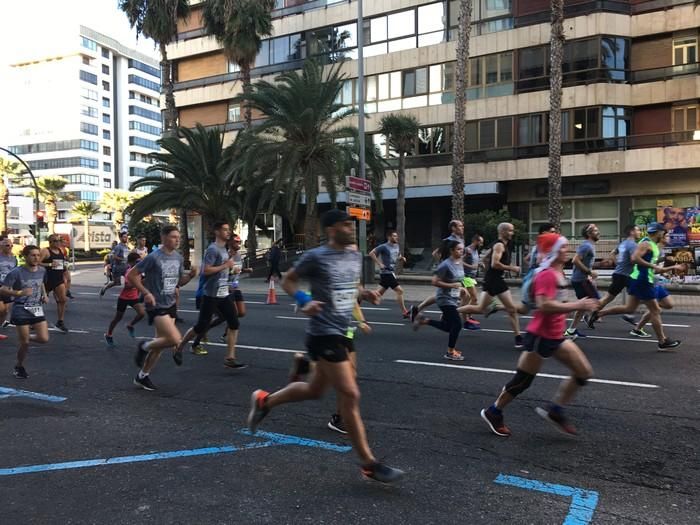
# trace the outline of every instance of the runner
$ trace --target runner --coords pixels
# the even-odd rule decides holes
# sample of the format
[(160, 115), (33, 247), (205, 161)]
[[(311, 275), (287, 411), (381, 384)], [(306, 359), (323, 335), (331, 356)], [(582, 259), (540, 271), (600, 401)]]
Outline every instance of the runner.
[[(464, 274), (463, 285), (467, 292), (469, 298), (467, 304), (475, 305), (478, 304), (478, 295), (476, 287), (477, 283), (476, 279), (478, 270), (480, 265), (480, 250), (483, 246), (484, 240), (481, 235), (475, 234), (472, 238), (471, 244), (465, 247), (463, 260)], [(480, 322), (468, 315), (465, 320), (464, 327), (469, 330), (480, 330)]]
[[(74, 299), (74, 298), (71, 292), (72, 280), (72, 276), (67, 264), (66, 270), (64, 273), (64, 280), (66, 287), (66, 297), (70, 299)], [(60, 237), (61, 241), (60, 248), (64, 255), (66, 262), (69, 260), (69, 256), (68, 251), (69, 247), (64, 237)]]
[[(170, 348), (173, 352), (173, 359), (179, 367), (182, 363), (182, 355), (175, 351), (181, 339), (181, 334), (175, 325), (176, 311), (175, 297), (176, 287), (187, 283), (197, 274), (195, 266), (186, 275), (182, 257), (176, 250), (180, 242), (180, 233), (175, 225), (164, 225), (161, 230), (161, 247), (139, 262), (129, 274), (129, 282), (143, 295), (149, 322), (155, 325), (155, 338), (148, 342), (141, 342), (138, 346), (134, 361), (140, 369), (133, 381), (135, 385), (150, 391), (156, 389), (149, 377), (163, 350)], [(146, 275), (142, 281), (141, 274)]]
[[(441, 262), (449, 257), (449, 251), (446, 247), (450, 241), (458, 241), (464, 244), (464, 226), (462, 221), (456, 220), (451, 220), (447, 226), (450, 231), (450, 235), (441, 241), (441, 245), (432, 252), (433, 261)], [(417, 305), (412, 305), (409, 310), (409, 318), (411, 323), (415, 323), (419, 313), (429, 306), (435, 304), (436, 298), (434, 294)]]
[(396, 231), (390, 230), (387, 234), (387, 242), (382, 244), (371, 250), (369, 254), (380, 271), (380, 284), (377, 293), (382, 297), (387, 289), (391, 288), (395, 294), (404, 319), (408, 318), (409, 314), (404, 302), (404, 292), (396, 277), (396, 266), (397, 262), (406, 263), (406, 258), (400, 254), (399, 237)]
[(47, 270), (47, 278), (46, 287), (47, 293), (53, 292), (57, 307), (57, 321), (54, 326), (63, 333), (68, 333), (68, 329), (65, 324), (64, 319), (67, 301), (66, 290), (66, 285), (64, 275), (66, 271), (66, 260), (65, 255), (61, 247), (62, 240), (60, 236), (54, 234), (49, 236), (49, 248), (41, 250), (42, 264)]
[[(347, 332), (358, 292), (376, 304), (380, 300), (375, 292), (362, 290), (359, 283), (361, 274), (362, 258), (361, 254), (347, 247), (355, 243), (355, 224), (351, 217), (341, 210), (333, 209), (321, 216), (321, 224), (326, 233), (327, 243), (317, 248), (305, 252), (294, 268), (287, 273), (282, 282), (283, 289), (296, 299), (303, 313), (311, 318), (307, 330), (306, 346), (312, 359), (317, 362), (316, 370), (310, 382), (295, 382), (278, 391), (271, 394), (263, 390), (255, 390), (251, 397), (251, 408), (248, 418), (248, 426), (253, 433), (271, 409), (282, 404), (320, 398), (330, 385), (340, 397), (340, 412), (353, 446), (361, 461), (363, 476), (385, 483), (397, 481), (405, 473), (377, 461), (369, 447), (359, 407), (359, 390), (352, 365), (343, 339)], [(310, 282), (313, 299), (298, 288), (299, 278), (307, 278)]]
[(181, 354), (185, 345), (197, 335), (201, 337), (206, 333), (210, 326), (214, 314), (218, 313), (219, 317), (226, 320), (228, 328), (227, 335), (227, 354), (224, 361), (224, 365), (233, 369), (242, 369), (248, 366), (237, 361), (235, 355), (237, 338), (240, 324), (234, 302), (230, 298), (230, 290), (228, 277), (229, 271), (235, 268), (235, 260), (231, 258), (227, 249), (227, 242), (231, 234), (230, 227), (226, 222), (218, 222), (213, 225), (215, 237), (215, 241), (207, 248), (203, 260), (203, 266), (201, 274), (205, 277), (197, 324), (186, 332), (178, 346), (177, 352)]
[(141, 234), (137, 236), (137, 243), (135, 247), (132, 252), (138, 254), (140, 259), (144, 259), (148, 254), (148, 249), (146, 245), (146, 239), (145, 235)]
[(482, 313), (487, 317), (498, 309), (492, 304), (494, 298), (498, 298), (508, 314), (514, 334), (515, 348), (519, 349), (523, 347), (523, 338), (520, 332), (518, 313), (525, 313), (528, 309), (522, 304), (515, 304), (508, 286), (504, 278), (504, 272), (509, 271), (516, 274), (520, 273), (520, 266), (511, 265), (511, 244), (514, 234), (514, 226), (509, 223), (500, 223), (498, 227), (498, 239), (490, 246), (486, 256), (486, 271), (482, 287), (483, 291), (480, 304), (474, 305), (468, 305), (458, 308), (458, 313), (475, 314)]
[(568, 258), (566, 238), (555, 233), (545, 233), (538, 236), (538, 252), (545, 256), (538, 269), (532, 286), (537, 306), (533, 319), (528, 325), (524, 340), (525, 351), (521, 353), (515, 375), (505, 386), (494, 404), (481, 411), (481, 417), (495, 435), (506, 437), (512, 434), (504, 422), (502, 411), (517, 396), (528, 388), (541, 368), (544, 360), (552, 356), (570, 369), (572, 375), (562, 383), (548, 410), (538, 407), (535, 412), (561, 432), (570, 435), (576, 435), (576, 429), (564, 415), (563, 408), (571, 402), (577, 390), (587, 382), (594, 373), (585, 355), (573, 341), (562, 338), (568, 311), (593, 310), (597, 305), (597, 299), (585, 298), (572, 303), (566, 302), (566, 280), (563, 274), (563, 267)]
[(129, 283), (128, 276), (135, 266), (141, 259), (137, 253), (133, 252), (128, 254), (127, 261), (127, 268), (124, 286), (118, 298), (115, 316), (110, 323), (108, 330), (104, 335), (105, 340), (109, 348), (114, 347), (113, 330), (122, 319), (126, 310), (130, 306), (135, 310), (136, 315), (132, 321), (127, 324), (127, 329), (130, 336), (135, 338), (135, 332), (134, 325), (141, 321), (145, 315), (143, 300), (140, 296), (137, 288)]
[(429, 325), (449, 333), (448, 348), (444, 357), (449, 360), (460, 361), (464, 360), (462, 353), (456, 349), (456, 343), (462, 328), (462, 321), (457, 309), (460, 303), (460, 297), (463, 286), (464, 273), (462, 261), (464, 254), (464, 247), (462, 243), (452, 239), (447, 245), (450, 256), (439, 265), (432, 279), (432, 284), (437, 287), (436, 300), (438, 306), (442, 312), (442, 319), (437, 322), (422, 315), (414, 325), (416, 330), (423, 325)]
[[(43, 304), (48, 302), (45, 286), (47, 272), (41, 265), (42, 257), (40, 248), (28, 244), (21, 252), (26, 263), (11, 270), (3, 282), (0, 294), (14, 298), (11, 316), (11, 322), (15, 325), (18, 338), (17, 362), (14, 368), (14, 376), (20, 379), (25, 379), (29, 377), (24, 365), (28, 352), (30, 342), (43, 344), (49, 341), (48, 326), (44, 315)], [(31, 329), (35, 330), (33, 334), (29, 334)]]
[[(12, 252), (12, 243), (9, 238), (2, 236), (0, 239), (0, 285), (2, 285), (10, 271), (17, 267), (17, 259)], [(12, 301), (12, 297), (3, 297), (0, 303), (0, 325), (3, 327), (8, 326), (7, 315), (11, 308)], [(0, 340), (8, 339), (6, 335), (0, 334)]]
[[(599, 300), (600, 298), (595, 282), (598, 274), (593, 269), (596, 254), (595, 247), (595, 243), (599, 240), (600, 232), (598, 228), (595, 224), (588, 224), (582, 228), (582, 236), (584, 240), (579, 246), (572, 261), (573, 265), (573, 271), (571, 277), (571, 284), (578, 299), (582, 299), (587, 297)], [(587, 337), (576, 329), (585, 312), (576, 312), (568, 329), (565, 330), (564, 336), (574, 340), (578, 338), (584, 338)]]
[[(625, 229), (625, 238), (618, 246), (613, 253), (616, 258), (616, 265), (612, 275), (612, 282), (605, 296), (600, 302), (599, 310), (604, 308), (609, 304), (624, 290), (628, 287), (629, 281), (629, 276), (633, 270), (634, 264), (631, 259), (632, 255), (635, 251), (641, 235), (640, 227), (636, 226), (627, 226)], [(590, 328), (594, 329), (596, 317), (593, 315), (588, 318), (587, 323)], [(646, 334), (639, 337), (652, 337), (642, 330), (639, 332)]]
[(664, 273), (677, 269), (658, 264), (660, 250), (657, 243), (663, 239), (665, 232), (662, 224), (655, 222), (647, 225), (647, 236), (641, 240), (632, 256), (632, 261), (635, 265), (630, 277), (629, 292), (627, 303), (621, 306), (607, 308), (593, 314), (593, 322), (606, 316), (618, 314), (633, 314), (642, 303), (648, 308), (649, 320), (657, 336), (659, 350), (664, 351), (676, 348), (681, 344), (681, 340), (672, 340), (666, 337), (661, 320), (661, 314), (659, 304), (657, 300), (656, 273)]
[(122, 285), (122, 280), (127, 270), (127, 258), (130, 250), (127, 244), (128, 239), (128, 235), (125, 231), (120, 234), (120, 242), (112, 249), (111, 266), (111, 279), (108, 283), (104, 285), (100, 291), (99, 296), (103, 297), (106, 291), (112, 287)]

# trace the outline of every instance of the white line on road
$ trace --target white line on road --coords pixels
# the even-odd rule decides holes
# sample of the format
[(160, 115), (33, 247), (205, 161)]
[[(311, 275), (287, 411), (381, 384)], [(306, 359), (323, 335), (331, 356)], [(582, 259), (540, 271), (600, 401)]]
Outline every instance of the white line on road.
[[(614, 337), (608, 336), (601, 336), (587, 335), (584, 337), (579, 338), (582, 339), (598, 339), (605, 340), (626, 341), (630, 341), (650, 343), (657, 343), (657, 341), (652, 339), (652, 340), (647, 339), (633, 338)], [(489, 332), (502, 333), (512, 333), (512, 330), (500, 329), (487, 329), (483, 328), (479, 331)]]
[[(685, 328), (690, 328), (690, 325), (680, 324), (663, 324), (664, 327)], [(425, 310), (424, 313), (440, 314), (443, 312), (439, 311), (429, 310)], [(520, 318), (525, 319), (532, 319), (534, 316), (525, 315), (521, 315)], [(566, 321), (572, 321), (572, 318), (567, 318)], [(647, 323), (647, 326), (651, 326), (651, 323)]]
[[(396, 326), (407, 326), (409, 325), (404, 323), (400, 323), (380, 322), (372, 321), (367, 324), (373, 325)], [(296, 320), (306, 320), (309, 318), (305, 317), (280, 316), (275, 317), (279, 319)]]
[[(449, 368), (462, 369), (485, 372), (507, 374), (514, 374), (515, 370), (510, 370), (460, 365), (407, 360), (395, 360), (396, 363)], [(619, 386), (625, 386), (651, 389), (660, 388), (660, 385), (612, 380), (600, 379), (590, 379), (589, 382), (614, 385)], [(557, 375), (553, 374), (539, 373), (536, 377), (541, 377), (557, 379), (566, 379), (570, 376)]]
[[(241, 348), (246, 349), (268, 351), (272, 352), (289, 353), (296, 353), (300, 352), (304, 354), (305, 350), (298, 350), (277, 348), (267, 347), (253, 346), (236, 344), (236, 348)], [(216, 346), (227, 347), (227, 344), (221, 343), (208, 342), (206, 345), (211, 345)]]
[[(72, 333), (85, 334), (90, 333), (89, 331), (81, 330), (77, 330), (69, 329), (68, 333)], [(54, 332), (60, 332), (62, 331), (57, 328), (53, 327), (51, 327), (47, 330)]]

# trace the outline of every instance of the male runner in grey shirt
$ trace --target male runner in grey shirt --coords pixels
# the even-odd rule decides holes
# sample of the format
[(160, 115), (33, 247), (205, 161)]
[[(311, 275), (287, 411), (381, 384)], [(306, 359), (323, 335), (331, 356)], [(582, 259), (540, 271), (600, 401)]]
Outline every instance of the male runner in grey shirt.
[(405, 306), (404, 299), (404, 292), (396, 277), (396, 266), (399, 261), (406, 262), (405, 257), (401, 256), (398, 233), (392, 230), (387, 233), (387, 242), (376, 247), (369, 254), (380, 269), (380, 285), (377, 292), (381, 297), (390, 288), (395, 292), (397, 301), (400, 307), (404, 319), (410, 315)]
[(128, 235), (125, 231), (120, 234), (120, 242), (111, 250), (111, 279), (100, 291), (100, 297), (102, 297), (109, 288), (123, 284), (121, 280), (125, 274), (127, 269), (127, 258), (130, 250), (127, 244), (128, 239)]

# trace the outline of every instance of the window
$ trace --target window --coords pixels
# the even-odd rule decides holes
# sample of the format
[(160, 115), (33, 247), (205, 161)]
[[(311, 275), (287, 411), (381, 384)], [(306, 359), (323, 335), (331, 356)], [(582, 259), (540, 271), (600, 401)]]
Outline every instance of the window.
[(111, 118), (109, 114), (103, 113), (102, 115), (102, 119), (103, 123), (110, 124), (111, 122)]
[(547, 141), (548, 114), (542, 113), (530, 115), (520, 116), (518, 119), (518, 145), (523, 146), (545, 144)]
[(130, 176), (133, 177), (144, 177), (148, 175), (148, 174), (145, 168), (135, 167), (131, 167), (129, 168)]
[(88, 65), (88, 66), (92, 65), (92, 60), (94, 60), (90, 57), (85, 55), (81, 55), (83, 65)]
[(150, 125), (136, 121), (129, 121), (129, 129), (136, 130), (153, 135), (160, 136), (161, 134), (161, 128), (157, 126)]
[(237, 122), (241, 121), (241, 109), (240, 104), (229, 104), (228, 109), (228, 116), (227, 120), (230, 122)]
[(82, 98), (89, 100), (94, 100), (94, 101), (98, 100), (98, 95), (97, 91), (86, 88), (81, 88), (81, 94)]
[(109, 82), (105, 81), (102, 81), (102, 88), (103, 90), (108, 91), (110, 90), (110, 86)]
[(97, 186), (99, 182), (99, 177), (94, 175), (76, 174), (69, 175), (61, 175), (66, 180), (68, 184), (79, 184), (86, 185)]
[(479, 126), (479, 149), (505, 148), (513, 146), (512, 131), (512, 127), (513, 117), (506, 117), (504, 118), (483, 120), (478, 122)]
[(161, 122), (161, 114), (158, 112), (148, 110), (135, 106), (129, 105), (129, 113), (160, 122)]
[(580, 140), (588, 138), (594, 138), (599, 137), (599, 108), (586, 108), (573, 110), (572, 134), (571, 136), (573, 140)]
[(148, 80), (136, 75), (128, 75), (128, 82), (160, 93), (160, 83)]
[(103, 187), (106, 188), (112, 188), (112, 183), (111, 179), (105, 178), (103, 180)]
[(102, 133), (103, 139), (107, 140), (111, 140), (111, 132), (108, 130), (103, 130)]
[(698, 41), (697, 37), (687, 37), (674, 40), (673, 43), (673, 65), (678, 65), (693, 64), (698, 62)]
[(387, 25), (388, 29), (387, 34), (389, 40), (409, 35), (414, 34), (415, 30), (415, 10), (413, 9), (399, 12), (387, 16)]
[(110, 172), (112, 171), (112, 167), (111, 163), (105, 162), (103, 164), (103, 171), (106, 172)]
[(103, 151), (103, 155), (110, 156), (111, 156), (111, 147), (107, 146), (103, 146), (102, 151)]
[(97, 135), (98, 133), (98, 126), (93, 124), (82, 122), (81, 121), (80, 127), (80, 131), (89, 134), (93, 135)]
[(128, 67), (136, 69), (142, 71), (151, 75), (155, 77), (160, 78), (160, 71), (158, 68), (133, 59), (128, 59)]
[(81, 114), (90, 117), (95, 117), (95, 119), (98, 115), (98, 111), (97, 108), (83, 104), (81, 104), (81, 111), (80, 109)]
[(700, 129), (698, 121), (699, 110), (698, 105), (687, 105), (689, 106), (675, 107), (672, 109), (673, 131), (676, 132), (688, 131)]
[(487, 97), (509, 95), (513, 94), (513, 52), (507, 52), (505, 53), (495, 54), (477, 57), (470, 59), (468, 67), (468, 86), (467, 93), (468, 99), (475, 99)]
[(602, 108), (602, 137), (607, 138), (628, 137), (631, 133), (631, 111), (623, 107), (617, 107), (607, 106)]
[(110, 69), (108, 65), (104, 65), (104, 63), (101, 67), (103, 75), (104, 74), (109, 75), (110, 73)]
[(102, 47), (101, 52), (103, 58), (108, 58), (110, 57), (110, 53), (108, 48)]
[(611, 80), (620, 81), (626, 80), (628, 72), (630, 68), (630, 50), (629, 39), (617, 37), (601, 37), (601, 56), (602, 62), (601, 66), (605, 71)]
[(98, 151), (98, 143), (96, 142), (80, 139), (80, 148), (92, 151)]
[(452, 150), (452, 125), (445, 125), (436, 127), (425, 127), (419, 129), (417, 155), (424, 155), (448, 153)]
[(418, 47), (422, 47), (440, 43), (446, 41), (446, 17), (445, 8), (446, 6), (444, 2), (439, 2), (418, 7), (417, 13), (418, 21)]
[(428, 68), (420, 68), (418, 69), (403, 71), (403, 84), (402, 97), (408, 97), (425, 94), (428, 92)]
[(526, 48), (519, 51), (519, 78), (522, 79), (544, 77), (549, 71), (547, 51), (545, 47), (537, 47), (533, 48)]
[(156, 162), (152, 159), (151, 159), (149, 155), (140, 153), (132, 152), (130, 154), (130, 160), (132, 161), (136, 161), (150, 164), (154, 164)]
[(81, 38), (81, 46), (91, 50), (96, 51), (97, 47), (97, 46), (96, 42), (83, 36)]
[(33, 170), (56, 169), (75, 167), (81, 167), (95, 169), (99, 168), (97, 159), (81, 157), (67, 157), (69, 158), (51, 159), (45, 159), (28, 162), (29, 167)]
[(12, 146), (8, 149), (14, 153), (20, 155), (34, 153), (40, 153), (78, 149), (83, 149), (93, 151), (98, 151), (98, 143), (82, 139), (77, 139), (75, 140), (71, 140), (22, 145), (16, 146)]
[(129, 136), (129, 144), (131, 145), (138, 146), (158, 151), (160, 148), (158, 144), (154, 141), (146, 139), (139, 137)]
[(102, 100), (102, 106), (106, 108), (109, 108), (110, 106), (110, 99), (105, 97), (103, 97)]

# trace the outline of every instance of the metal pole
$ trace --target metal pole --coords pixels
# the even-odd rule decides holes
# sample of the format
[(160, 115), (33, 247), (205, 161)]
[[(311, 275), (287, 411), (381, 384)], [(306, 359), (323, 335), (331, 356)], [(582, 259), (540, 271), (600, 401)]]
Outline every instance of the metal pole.
[(37, 215), (40, 208), (39, 190), (38, 185), (36, 179), (27, 163), (17, 155), (8, 149), (0, 146), (0, 150), (7, 153), (19, 161), (24, 167), (30, 176), (34, 187), (34, 191), (35, 216), (35, 230), (36, 234), (37, 246), (41, 245), (40, 244), (41, 234), (40, 232), (39, 223)]
[[(358, 47), (358, 122), (359, 148), (359, 177), (366, 180), (365, 157), (365, 115), (364, 98), (365, 100), (364, 85), (363, 40), (363, 0), (358, 0), (358, 12), (357, 21), (358, 27), (357, 31)], [(367, 222), (364, 220), (359, 220), (359, 246), (360, 250), (363, 254), (367, 254)]]

